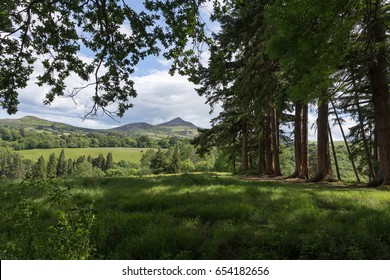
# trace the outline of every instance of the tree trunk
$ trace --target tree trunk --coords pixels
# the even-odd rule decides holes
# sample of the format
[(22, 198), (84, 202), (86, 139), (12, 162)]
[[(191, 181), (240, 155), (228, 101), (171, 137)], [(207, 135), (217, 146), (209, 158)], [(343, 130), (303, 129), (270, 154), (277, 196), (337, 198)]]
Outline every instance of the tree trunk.
[(241, 165), (241, 171), (247, 171), (249, 170), (249, 166), (248, 147), (248, 128), (246, 123), (245, 123), (242, 128), (242, 146)]
[(258, 143), (258, 174), (261, 176), (265, 174), (265, 169), (266, 171), (265, 164), (265, 148), (263, 138), (264, 138), (263, 135), (265, 133), (260, 133)]
[(278, 140), (279, 136), (279, 132), (278, 134), (279, 127), (277, 123), (276, 113), (276, 109), (271, 107), (270, 111), (271, 119), (270, 117), (271, 125), (271, 129), (272, 145), (273, 163), (274, 169), (273, 176), (281, 176), (280, 164), (279, 155), (279, 142)]
[(357, 182), (360, 182), (360, 180), (358, 172), (355, 164), (353, 158), (352, 154), (349, 147), (348, 142), (345, 135), (344, 131), (335, 106), (333, 101), (331, 99), (331, 104), (338, 123), (339, 125), (340, 130), (342, 134), (345, 145), (347, 150), (348, 156), (352, 165), (355, 175)]
[(294, 139), (295, 166), (295, 172), (288, 177), (293, 178), (307, 179), (309, 178), (308, 161), (308, 105), (297, 102), (295, 105), (295, 117), (294, 124), (295, 122)]
[(267, 113), (267, 118), (265, 124), (265, 130), (264, 128), (265, 133), (264, 137), (265, 149), (265, 174), (268, 175), (273, 175), (274, 173), (273, 157), (272, 146), (272, 136), (271, 117), (271, 113), (269, 109)]
[[(379, 17), (380, 12), (376, 11), (372, 16), (369, 23), (370, 34), (369, 38), (374, 46), (372, 51), (374, 52), (371, 57), (368, 71), (372, 92), (372, 98), (375, 116), (375, 130), (377, 134), (379, 162), (379, 168), (373, 185), (390, 185), (390, 103), (390, 98), (388, 72), (389, 65), (386, 48), (386, 32), (383, 24)], [(377, 5), (380, 5), (378, 1)]]
[(302, 143), (302, 158), (301, 171), (299, 175), (298, 174), (298, 178), (303, 179), (309, 179), (309, 171), (308, 150), (308, 106), (309, 105), (305, 104), (302, 107), (302, 125), (301, 123), (302, 129), (302, 135), (301, 139)]
[[(375, 176), (373, 165), (372, 163), (371, 152), (365, 132), (364, 126), (363, 117), (361, 109), (360, 104), (355, 77), (353, 69), (352, 71), (351, 69), (353, 87), (354, 93), (354, 98), (356, 105), (358, 116), (360, 133), (362, 138), (365, 152), (365, 156), (368, 166), (369, 176), (369, 180), (373, 180)], [(351, 159), (352, 161), (353, 163), (353, 159)], [(350, 157), (352, 158), (351, 154)]]
[(317, 131), (317, 172), (312, 181), (316, 182), (324, 180), (330, 180), (332, 177), (331, 163), (330, 159), (329, 146), (328, 121), (328, 111), (329, 111), (327, 102), (322, 102), (318, 108)]
[(299, 176), (301, 174), (302, 170), (302, 159), (303, 153), (302, 148), (302, 135), (303, 137), (302, 129), (303, 121), (302, 123), (303, 115), (303, 107), (301, 103), (297, 102), (296, 102), (295, 106), (294, 135), (294, 143), (295, 165), (295, 170), (292, 174), (287, 177), (291, 178), (295, 178)]

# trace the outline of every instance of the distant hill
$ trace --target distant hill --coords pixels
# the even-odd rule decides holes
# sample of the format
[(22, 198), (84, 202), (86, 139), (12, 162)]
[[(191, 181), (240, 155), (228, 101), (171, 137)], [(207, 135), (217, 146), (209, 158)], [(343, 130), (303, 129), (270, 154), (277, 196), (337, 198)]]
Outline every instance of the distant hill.
[(159, 126), (166, 127), (183, 126), (187, 126), (193, 128), (198, 128), (195, 125), (190, 122), (185, 121), (179, 117), (176, 118), (170, 121), (156, 125)]
[(128, 131), (141, 130), (139, 129), (145, 130), (154, 127), (153, 125), (144, 122), (141, 122), (137, 123), (131, 123), (118, 127), (111, 129), (113, 130)]
[(0, 126), (7, 126), (5, 127), (20, 129), (20, 128), (31, 129), (43, 130), (63, 132), (88, 132), (93, 131), (93, 129), (83, 128), (70, 125), (58, 122), (55, 122), (43, 119), (33, 116), (26, 116), (19, 119), (0, 119)]
[(28, 116), (18, 119), (0, 119), (0, 126), (19, 129), (21, 128), (28, 129), (33, 129), (43, 131), (47, 131), (55, 133), (85, 133), (92, 132), (109, 133), (111, 132), (124, 133), (132, 135), (146, 135), (155, 138), (163, 138), (173, 136), (192, 138), (198, 135), (197, 127), (195, 125), (180, 118), (176, 118), (170, 121), (156, 125), (152, 125), (144, 122), (131, 123), (110, 129), (91, 129), (78, 127), (58, 122), (55, 122), (43, 119), (33, 116)]
[(132, 134), (140, 134), (147, 135), (153, 137), (159, 137), (176, 136), (192, 138), (198, 135), (197, 126), (178, 117), (167, 122), (155, 125), (153, 125), (146, 123), (131, 123), (111, 129), (110, 131), (126, 132)]

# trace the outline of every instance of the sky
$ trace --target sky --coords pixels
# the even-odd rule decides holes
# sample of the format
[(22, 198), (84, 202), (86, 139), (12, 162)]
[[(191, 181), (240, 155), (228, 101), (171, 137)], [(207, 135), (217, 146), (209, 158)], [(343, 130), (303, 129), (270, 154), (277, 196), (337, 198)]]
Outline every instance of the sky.
[[(104, 129), (135, 122), (146, 122), (152, 124), (156, 124), (168, 121), (174, 118), (180, 117), (185, 120), (193, 123), (197, 126), (205, 128), (210, 127), (210, 119), (214, 117), (218, 114), (218, 107), (213, 114), (209, 114), (210, 110), (209, 105), (205, 104), (206, 100), (198, 95), (195, 90), (195, 85), (188, 81), (186, 77), (178, 75), (171, 76), (168, 72), (171, 63), (160, 58), (152, 57), (139, 64), (132, 78), (135, 83), (138, 96), (132, 100), (134, 107), (128, 110), (122, 118), (113, 119), (105, 115), (99, 115), (92, 119), (83, 120), (82, 118), (88, 110), (89, 99), (92, 94), (93, 89), (82, 91), (76, 98), (77, 104), (74, 103), (71, 98), (65, 97), (56, 98), (54, 102), (50, 105), (43, 105), (43, 101), (47, 87), (40, 87), (35, 84), (34, 74), (27, 87), (20, 91), (19, 98), (20, 103), (18, 113), (14, 115), (8, 115), (5, 110), (0, 110), (0, 118), (20, 118), (24, 116), (36, 116), (48, 120), (61, 122), (81, 127)], [(68, 79), (67, 84), (70, 88), (81, 85), (79, 80), (74, 76)], [(38, 66), (36, 73), (41, 72)]]
[[(136, 122), (146, 122), (155, 125), (179, 117), (202, 128), (209, 128), (211, 119), (217, 116), (221, 109), (217, 105), (212, 115), (204, 97), (200, 97), (195, 90), (195, 85), (188, 81), (186, 77), (178, 75), (171, 76), (167, 73), (172, 63), (161, 57), (151, 56), (140, 62), (132, 76), (138, 96), (132, 100), (134, 107), (128, 110), (122, 118), (113, 119), (105, 115), (100, 115), (92, 119), (83, 119), (91, 102), (92, 88), (82, 91), (76, 98), (77, 104), (71, 99), (66, 97), (58, 98), (50, 105), (43, 105), (43, 100), (48, 87), (37, 87), (35, 77), (42, 73), (42, 68), (38, 63), (27, 87), (19, 92), (19, 99), (20, 103), (18, 113), (14, 115), (8, 115), (5, 110), (0, 110), (0, 118), (20, 118), (24, 116), (36, 116), (48, 120), (66, 123), (76, 126), (97, 129), (106, 129)], [(69, 89), (82, 85), (79, 79), (75, 75), (67, 79), (67, 85)], [(342, 140), (341, 133), (339, 127), (333, 127), (332, 131), (335, 140)], [(309, 115), (309, 129), (316, 120), (315, 108)], [(79, 55), (82, 60), (89, 61), (93, 58), (87, 53), (81, 51)], [(348, 128), (355, 123), (347, 116), (344, 128), (348, 134)], [(316, 141), (316, 132), (314, 128), (309, 131), (309, 140)], [(217, 24), (209, 22), (208, 26), (210, 30), (215, 32), (219, 28)], [(123, 32), (131, 32), (128, 26), (123, 26)], [(205, 8), (205, 12), (212, 10), (211, 6)]]
[[(218, 106), (211, 115), (209, 105), (205, 104), (206, 99), (198, 95), (195, 90), (195, 85), (188, 81), (186, 77), (178, 75), (172, 76), (168, 74), (171, 63), (162, 57), (151, 56), (140, 62), (132, 76), (138, 96), (132, 100), (134, 107), (128, 110), (123, 117), (113, 119), (103, 114), (91, 119), (82, 120), (91, 104), (90, 98), (93, 94), (92, 89), (87, 89), (78, 94), (75, 99), (76, 103), (70, 98), (57, 98), (50, 106), (42, 104), (48, 87), (37, 87), (35, 77), (42, 73), (42, 67), (36, 62), (35, 70), (27, 87), (19, 91), (19, 102), (18, 113), (14, 115), (8, 115), (5, 110), (0, 110), (0, 118), (20, 118), (24, 116), (36, 116), (48, 120), (61, 122), (81, 127), (105, 129), (136, 122), (146, 122), (152, 124), (158, 124), (179, 117), (194, 124), (199, 127), (206, 128), (210, 127), (210, 120), (218, 115), (220, 110)], [(69, 77), (66, 82), (69, 92), (73, 88), (82, 85), (81, 81), (75, 75)], [(80, 58), (87, 62), (92, 60), (92, 54), (82, 48), (79, 54)], [(136, 11), (142, 10), (141, 1), (129, 1)], [(211, 8), (210, 3), (204, 7), (203, 13), (206, 19)], [(120, 30), (125, 33), (131, 33), (130, 25), (123, 25)], [(215, 31), (219, 28), (217, 24), (209, 22), (210, 31)], [(43, 59), (38, 58), (38, 62)]]

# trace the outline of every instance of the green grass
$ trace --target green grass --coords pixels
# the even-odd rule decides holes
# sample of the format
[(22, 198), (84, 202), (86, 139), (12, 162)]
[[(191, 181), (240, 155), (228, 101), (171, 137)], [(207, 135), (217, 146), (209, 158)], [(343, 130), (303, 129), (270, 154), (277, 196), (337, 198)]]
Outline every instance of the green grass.
[[(107, 153), (111, 152), (113, 155), (114, 162), (118, 162), (121, 160), (129, 161), (135, 163), (139, 163), (144, 151), (148, 149), (136, 148), (65, 148), (64, 150), (66, 159), (76, 159), (80, 156), (84, 155), (88, 156), (90, 155), (95, 158), (101, 153), (106, 157)], [(41, 155), (48, 161), (50, 154), (55, 153), (57, 157), (60, 155), (62, 148), (55, 148), (53, 149), (41, 149), (25, 150), (17, 151), (23, 158), (30, 159), (36, 162)]]
[[(360, 188), (352, 188), (322, 185), (256, 181), (248, 181), (222, 174), (192, 174), (188, 175), (156, 176), (127, 178), (76, 179), (62, 183), (71, 188), (72, 203), (81, 207), (95, 201), (94, 208), (96, 220), (91, 230), (91, 240), (95, 247), (93, 258), (104, 259), (390, 259), (390, 192)], [(6, 244), (12, 236), (12, 225), (11, 216), (7, 214), (16, 202), (10, 198), (12, 191), (18, 188), (16, 183), (1, 184), (2, 200), (0, 210), (3, 216), (0, 224), (7, 224), (8, 228), (1, 235), (0, 244)], [(25, 198), (37, 202), (43, 199), (30, 188)], [(50, 219), (41, 220), (44, 225), (36, 224), (36, 230), (44, 229)], [(40, 212), (51, 218), (50, 209), (42, 208)]]

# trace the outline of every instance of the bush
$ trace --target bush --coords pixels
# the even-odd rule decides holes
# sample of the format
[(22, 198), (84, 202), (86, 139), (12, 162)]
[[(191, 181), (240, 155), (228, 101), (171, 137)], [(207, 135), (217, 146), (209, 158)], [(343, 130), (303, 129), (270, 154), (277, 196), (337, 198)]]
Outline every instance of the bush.
[(206, 161), (200, 161), (195, 164), (195, 170), (198, 171), (204, 172), (207, 171), (211, 171), (213, 168), (212, 164), (210, 162)]
[(180, 162), (180, 171), (183, 172), (193, 172), (194, 170), (195, 169), (193, 164), (191, 160), (189, 159), (185, 160)]
[[(18, 192), (14, 192), (9, 199), (15, 201), (16, 205), (13, 210), (7, 213), (10, 221), (13, 221), (13, 226), (7, 226), (2, 229), (7, 237), (7, 241), (0, 245), (0, 259), (52, 259), (56, 260), (63, 259), (81, 260), (90, 258), (95, 249), (91, 242), (91, 228), (94, 223), (95, 217), (92, 212), (93, 208), (93, 202), (85, 206), (80, 207), (74, 203), (73, 195), (69, 193), (70, 187), (67, 188), (57, 181), (35, 181), (29, 182), (25, 181), (22, 189)], [(44, 198), (38, 201), (28, 197), (32, 195)]]

